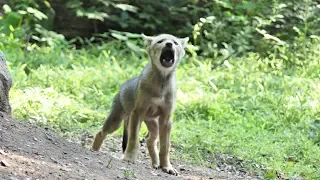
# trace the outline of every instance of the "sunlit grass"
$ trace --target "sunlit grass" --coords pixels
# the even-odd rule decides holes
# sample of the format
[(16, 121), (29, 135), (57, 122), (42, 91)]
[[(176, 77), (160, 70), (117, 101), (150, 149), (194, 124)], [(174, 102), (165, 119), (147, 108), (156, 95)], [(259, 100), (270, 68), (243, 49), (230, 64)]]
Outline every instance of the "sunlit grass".
[[(174, 116), (174, 125), (172, 139), (178, 156), (183, 156), (194, 162), (208, 162), (218, 153), (228, 154), (236, 157), (243, 162), (244, 168), (267, 178), (271, 178), (278, 173), (283, 177), (292, 178), (300, 176), (310, 179), (316, 179), (320, 177), (320, 132), (320, 83), (319, 79), (320, 67), (317, 56), (306, 56), (311, 65), (300, 66), (289, 66), (281, 59), (260, 58), (258, 54), (249, 54), (244, 57), (230, 60), (217, 68), (212, 65), (212, 59), (204, 59), (200, 57), (187, 57), (180, 65), (177, 70), (178, 82), (178, 97), (176, 110)], [(25, 51), (8, 49), (4, 50), (7, 55), (14, 82), (10, 95), (14, 117), (49, 126), (76, 136), (83, 131), (94, 133), (101, 125), (110, 108), (113, 97), (117, 92), (121, 84), (131, 77), (139, 74), (143, 67), (147, 62), (147, 58), (142, 54), (137, 54), (121, 49), (119, 43), (113, 42), (102, 46), (76, 50), (59, 48), (55, 49), (44, 49), (28, 54), (25, 59), (21, 60)], [(270, 61), (275, 61), (277, 65), (270, 65)], [(143, 127), (143, 134), (147, 129)], [(210, 161), (214, 166), (214, 161)]]

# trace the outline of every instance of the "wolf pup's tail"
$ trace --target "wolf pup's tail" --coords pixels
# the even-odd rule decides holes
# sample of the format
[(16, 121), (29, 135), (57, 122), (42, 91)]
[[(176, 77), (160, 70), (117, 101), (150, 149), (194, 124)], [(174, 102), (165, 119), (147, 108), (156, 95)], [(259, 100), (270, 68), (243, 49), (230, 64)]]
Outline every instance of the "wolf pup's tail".
[(122, 145), (122, 149), (124, 153), (127, 147), (128, 135), (128, 127), (127, 129), (128, 123), (128, 119), (124, 121), (123, 136)]

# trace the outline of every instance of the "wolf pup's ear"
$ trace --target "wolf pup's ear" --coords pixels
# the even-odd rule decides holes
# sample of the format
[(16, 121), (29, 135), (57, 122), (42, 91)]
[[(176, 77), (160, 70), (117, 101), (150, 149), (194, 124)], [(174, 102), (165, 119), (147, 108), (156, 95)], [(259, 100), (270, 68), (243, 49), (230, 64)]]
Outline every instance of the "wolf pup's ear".
[(147, 36), (143, 34), (142, 35), (142, 36), (146, 45), (149, 46), (151, 45), (153, 38), (152, 36)]
[(189, 37), (184, 37), (186, 38), (180, 38), (180, 41), (183, 48), (185, 48), (189, 40)]

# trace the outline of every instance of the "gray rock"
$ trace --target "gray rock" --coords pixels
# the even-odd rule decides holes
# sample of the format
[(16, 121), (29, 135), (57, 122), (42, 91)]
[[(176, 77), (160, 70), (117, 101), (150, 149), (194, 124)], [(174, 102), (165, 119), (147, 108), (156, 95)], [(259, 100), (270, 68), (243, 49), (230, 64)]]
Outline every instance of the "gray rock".
[(0, 116), (4, 116), (11, 117), (11, 109), (9, 101), (9, 92), (12, 85), (12, 79), (7, 67), (6, 63), (6, 59), (2, 51), (0, 49)]

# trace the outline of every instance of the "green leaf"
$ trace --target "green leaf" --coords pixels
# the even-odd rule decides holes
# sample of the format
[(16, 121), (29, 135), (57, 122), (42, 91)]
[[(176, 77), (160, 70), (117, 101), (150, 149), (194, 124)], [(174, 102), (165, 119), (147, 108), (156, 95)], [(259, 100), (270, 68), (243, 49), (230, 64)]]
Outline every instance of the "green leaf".
[(233, 9), (233, 8), (231, 3), (217, 0), (215, 2), (219, 5), (224, 8)]
[(18, 13), (22, 15), (28, 14), (27, 13), (27, 12), (23, 10), (19, 10)]
[(14, 31), (14, 27), (11, 25), (9, 25), (9, 28), (12, 33)]
[(132, 50), (136, 52), (141, 52), (144, 50), (135, 44), (129, 41), (126, 41), (126, 45)]
[(77, 0), (71, 0), (72, 1), (68, 1), (66, 4), (67, 8), (75, 9), (80, 8), (83, 4), (81, 1)]
[(95, 11), (94, 9), (90, 9), (86, 10), (82, 9), (80, 9), (76, 11), (76, 15), (80, 17), (87, 17), (89, 19), (94, 19), (102, 21), (104, 21), (104, 17), (105, 18), (109, 17), (107, 13)]
[(119, 40), (128, 40), (128, 37), (124, 36), (120, 34), (115, 33), (111, 33), (112, 36)]
[(28, 13), (33, 14), (34, 14), (34, 15), (38, 20), (47, 19), (48, 17), (40, 11), (31, 7), (28, 7), (27, 10)]
[(37, 36), (32, 36), (31, 38), (35, 40), (40, 42), (42, 40)]
[(44, 4), (49, 8), (51, 8), (51, 4), (46, 0), (44, 0)]
[(137, 7), (127, 4), (115, 4), (114, 7), (118, 8), (124, 11), (128, 11), (136, 13), (138, 9)]
[(3, 9), (6, 14), (12, 12), (12, 9), (10, 8), (11, 7), (6, 4), (4, 4), (3, 7)]
[(141, 38), (141, 34), (132, 33), (126, 32), (125, 35), (129, 38)]

